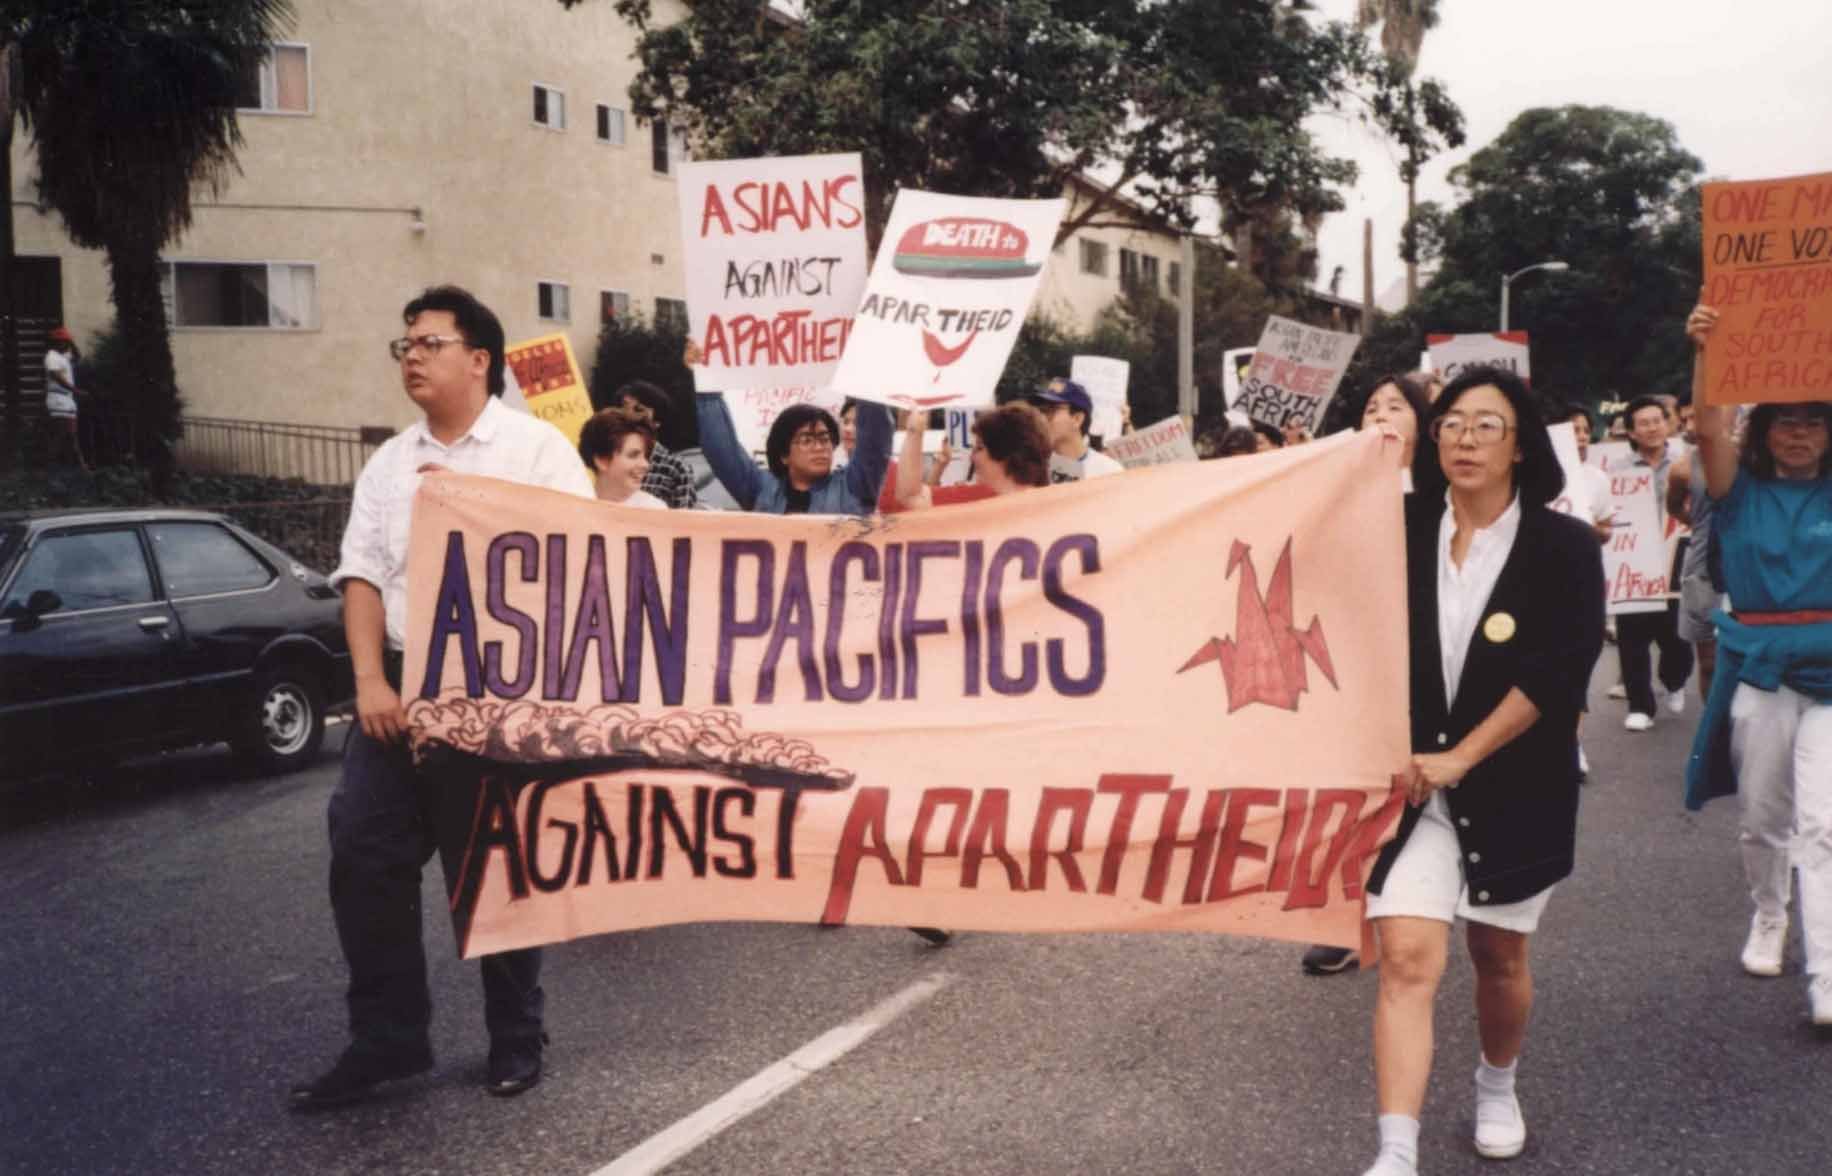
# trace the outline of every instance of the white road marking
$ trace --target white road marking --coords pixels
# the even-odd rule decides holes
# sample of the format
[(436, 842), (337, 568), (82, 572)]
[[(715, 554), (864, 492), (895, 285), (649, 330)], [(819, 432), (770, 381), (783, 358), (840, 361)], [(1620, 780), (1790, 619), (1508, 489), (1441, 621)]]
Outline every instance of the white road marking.
[(657, 1172), (762, 1107), (861, 1044), (908, 1011), (937, 994), (955, 978), (951, 973), (939, 972), (915, 982), (854, 1019), (827, 1032), (763, 1070), (704, 1107), (655, 1134), (590, 1176), (637, 1176)]

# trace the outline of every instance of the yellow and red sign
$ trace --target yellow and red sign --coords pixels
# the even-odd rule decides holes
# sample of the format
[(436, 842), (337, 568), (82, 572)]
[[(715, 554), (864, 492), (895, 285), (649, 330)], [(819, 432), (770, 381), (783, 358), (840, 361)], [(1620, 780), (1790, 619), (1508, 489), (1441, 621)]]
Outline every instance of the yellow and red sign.
[(568, 338), (564, 333), (554, 333), (511, 345), (506, 348), (505, 363), (513, 374), (531, 413), (555, 426), (576, 444), (583, 426), (594, 411)]

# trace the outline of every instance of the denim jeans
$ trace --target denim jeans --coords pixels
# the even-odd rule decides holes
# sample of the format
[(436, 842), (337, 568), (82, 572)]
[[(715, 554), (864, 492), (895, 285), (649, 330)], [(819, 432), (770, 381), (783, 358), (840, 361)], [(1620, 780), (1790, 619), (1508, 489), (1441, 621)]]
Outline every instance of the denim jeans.
[[(353, 725), (346, 742), (341, 779), (329, 802), (328, 819), (331, 849), (330, 896), (340, 942), (351, 975), (347, 998), (352, 1038), (359, 1048), (392, 1054), (428, 1050), (431, 1009), (421, 926), (421, 870), (436, 849), (425, 784), (414, 769), (405, 745), (383, 745)], [(545, 994), (539, 985), (541, 958), (539, 948), (486, 956), (481, 960), (486, 1024), (492, 1044), (512, 1044), (540, 1037)]]

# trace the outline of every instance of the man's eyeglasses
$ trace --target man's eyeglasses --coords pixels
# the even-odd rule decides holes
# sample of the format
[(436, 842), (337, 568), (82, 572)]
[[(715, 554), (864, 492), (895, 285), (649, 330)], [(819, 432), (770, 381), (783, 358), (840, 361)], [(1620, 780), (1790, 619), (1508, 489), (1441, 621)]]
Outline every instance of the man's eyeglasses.
[(1461, 441), (1466, 432), (1470, 433), (1474, 442), (1479, 445), (1497, 444), (1507, 437), (1512, 427), (1501, 414), (1490, 412), (1478, 412), (1470, 419), (1459, 413), (1451, 413), (1434, 420), (1430, 427), (1431, 437), (1441, 445), (1452, 445)]
[(423, 350), (429, 357), (436, 356), (443, 347), (450, 345), (469, 346), (463, 337), (438, 335), (423, 335), (415, 337), (411, 336), (392, 340), (388, 344), (389, 355), (397, 362), (405, 360), (408, 356), (417, 350)]
[(832, 437), (824, 430), (811, 431), (796, 434), (792, 439), (792, 445), (797, 448), (804, 449), (833, 448), (835, 443)]

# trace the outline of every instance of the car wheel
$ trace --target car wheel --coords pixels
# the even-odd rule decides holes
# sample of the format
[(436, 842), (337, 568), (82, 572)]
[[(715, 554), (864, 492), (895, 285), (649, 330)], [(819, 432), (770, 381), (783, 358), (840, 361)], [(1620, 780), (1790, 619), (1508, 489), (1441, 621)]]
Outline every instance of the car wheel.
[(237, 750), (264, 772), (277, 774), (297, 770), (316, 756), (325, 732), (325, 713), (321, 687), (311, 675), (292, 665), (257, 675), (253, 689), (247, 695), (235, 745)]

